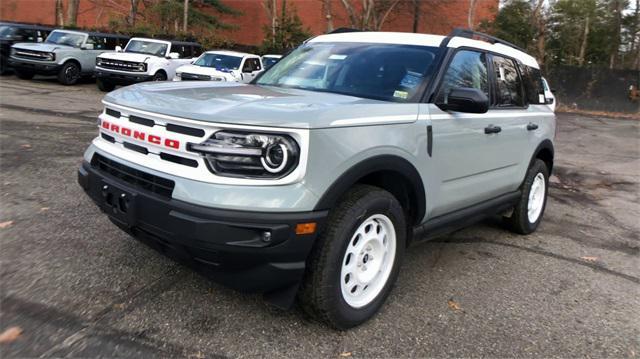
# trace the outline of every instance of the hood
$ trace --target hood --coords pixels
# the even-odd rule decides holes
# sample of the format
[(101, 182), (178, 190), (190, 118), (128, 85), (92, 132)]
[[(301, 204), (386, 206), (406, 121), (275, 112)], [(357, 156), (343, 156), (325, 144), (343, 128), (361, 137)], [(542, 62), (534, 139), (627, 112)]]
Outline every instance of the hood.
[(13, 45), (14, 48), (28, 50), (47, 52), (53, 52), (58, 49), (73, 49), (73, 46), (55, 44), (45, 43), (17, 43)]
[(190, 65), (184, 65), (178, 68), (175, 72), (184, 73), (188, 73), (202, 75), (207, 75), (214, 76), (225, 77), (225, 75), (229, 75), (233, 72), (237, 72), (237, 70), (232, 70), (224, 71), (218, 70), (214, 68), (194, 65), (188, 64)]
[(217, 123), (225, 123), (273, 127), (300, 128), (306, 129), (388, 123), (407, 123), (416, 121), (418, 112), (418, 104), (400, 104), (336, 94), (265, 86), (248, 85), (234, 82), (204, 82), (180, 82), (146, 83), (125, 87), (110, 93), (104, 98), (105, 102), (151, 112), (189, 119)]
[(99, 55), (100, 58), (113, 60), (117, 60), (135, 62), (143, 62), (147, 59), (153, 57), (158, 57), (153, 55), (147, 54), (134, 53), (120, 52), (107, 52)]

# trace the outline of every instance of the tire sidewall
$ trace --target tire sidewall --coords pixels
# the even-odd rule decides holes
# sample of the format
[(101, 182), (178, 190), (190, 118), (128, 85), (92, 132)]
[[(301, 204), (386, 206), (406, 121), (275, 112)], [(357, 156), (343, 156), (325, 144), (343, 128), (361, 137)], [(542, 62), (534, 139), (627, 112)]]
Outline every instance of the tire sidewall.
[[(397, 278), (405, 249), (407, 229), (402, 209), (396, 201), (384, 196), (368, 195), (361, 199), (351, 210), (352, 215), (339, 224), (341, 228), (338, 232), (338, 237), (341, 242), (341, 246), (334, 246), (334, 252), (329, 255), (331, 263), (327, 263), (330, 269), (329, 276), (331, 285), (328, 289), (330, 298), (334, 298), (333, 314), (336, 321), (346, 328), (357, 325), (367, 320), (376, 313), (386, 300)], [(353, 308), (344, 300), (341, 289), (341, 271), (345, 253), (353, 235), (359, 226), (367, 219), (374, 214), (382, 214), (388, 217), (393, 224), (396, 233), (396, 251), (392, 269), (383, 288), (374, 300), (361, 308)]]
[(167, 76), (164, 72), (160, 71), (159, 71), (154, 74), (152, 81), (158, 82), (167, 81), (168, 77)]
[[(75, 84), (79, 80), (81, 76), (80, 71), (80, 67), (75, 63), (70, 61), (65, 63), (61, 69), (58, 77), (60, 82), (65, 85), (71, 85)], [(72, 67), (73, 67), (77, 68), (78, 74), (77, 76), (71, 79), (68, 79), (66, 75), (67, 70)]]
[[(526, 228), (528, 233), (535, 231), (542, 220), (546, 207), (549, 188), (549, 173), (546, 165), (540, 160), (536, 160), (527, 173), (527, 177), (525, 183), (526, 185), (523, 192), (523, 197), (524, 203), (520, 209), (523, 213), (521, 213), (521, 218), (523, 226)], [(528, 212), (528, 205), (529, 197), (534, 179), (540, 173), (542, 173), (545, 185), (543, 202), (541, 212), (536, 221), (532, 222), (529, 221)]]

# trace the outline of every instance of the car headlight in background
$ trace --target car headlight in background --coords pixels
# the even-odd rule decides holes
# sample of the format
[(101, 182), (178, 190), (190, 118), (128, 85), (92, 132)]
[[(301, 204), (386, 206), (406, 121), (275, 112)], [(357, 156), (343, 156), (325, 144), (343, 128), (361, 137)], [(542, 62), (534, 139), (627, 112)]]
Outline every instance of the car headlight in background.
[(96, 66), (101, 66), (103, 62), (102, 58), (98, 57), (96, 57)]
[(44, 55), (44, 59), (48, 61), (55, 61), (55, 53), (47, 53)]
[(300, 148), (294, 139), (287, 135), (247, 132), (235, 132), (219, 131), (205, 142), (198, 144), (190, 143), (187, 148), (191, 151), (201, 153), (205, 158), (211, 171), (218, 175), (231, 177), (277, 179), (285, 177), (297, 167), (300, 155)]

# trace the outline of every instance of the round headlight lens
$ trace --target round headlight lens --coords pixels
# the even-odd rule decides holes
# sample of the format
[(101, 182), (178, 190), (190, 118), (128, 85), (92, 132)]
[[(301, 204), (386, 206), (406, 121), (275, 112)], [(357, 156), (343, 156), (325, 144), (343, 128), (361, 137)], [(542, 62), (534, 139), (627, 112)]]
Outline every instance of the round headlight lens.
[(289, 155), (289, 151), (286, 145), (281, 143), (277, 144), (272, 144), (268, 145), (264, 151), (264, 154), (261, 158), (261, 162), (263, 166), (268, 172), (273, 173), (278, 173), (282, 171), (287, 164)]

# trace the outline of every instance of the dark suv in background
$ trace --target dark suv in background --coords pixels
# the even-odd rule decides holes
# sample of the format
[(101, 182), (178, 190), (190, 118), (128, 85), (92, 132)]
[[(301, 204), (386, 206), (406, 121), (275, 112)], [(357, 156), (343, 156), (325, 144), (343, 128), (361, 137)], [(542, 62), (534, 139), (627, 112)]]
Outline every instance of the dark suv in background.
[(9, 70), (8, 61), (7, 61), (10, 55), (10, 50), (12, 45), (19, 42), (23, 43), (28, 42), (43, 42), (53, 29), (52, 27), (37, 25), (26, 24), (7, 22), (0, 22), (0, 74), (3, 75)]

